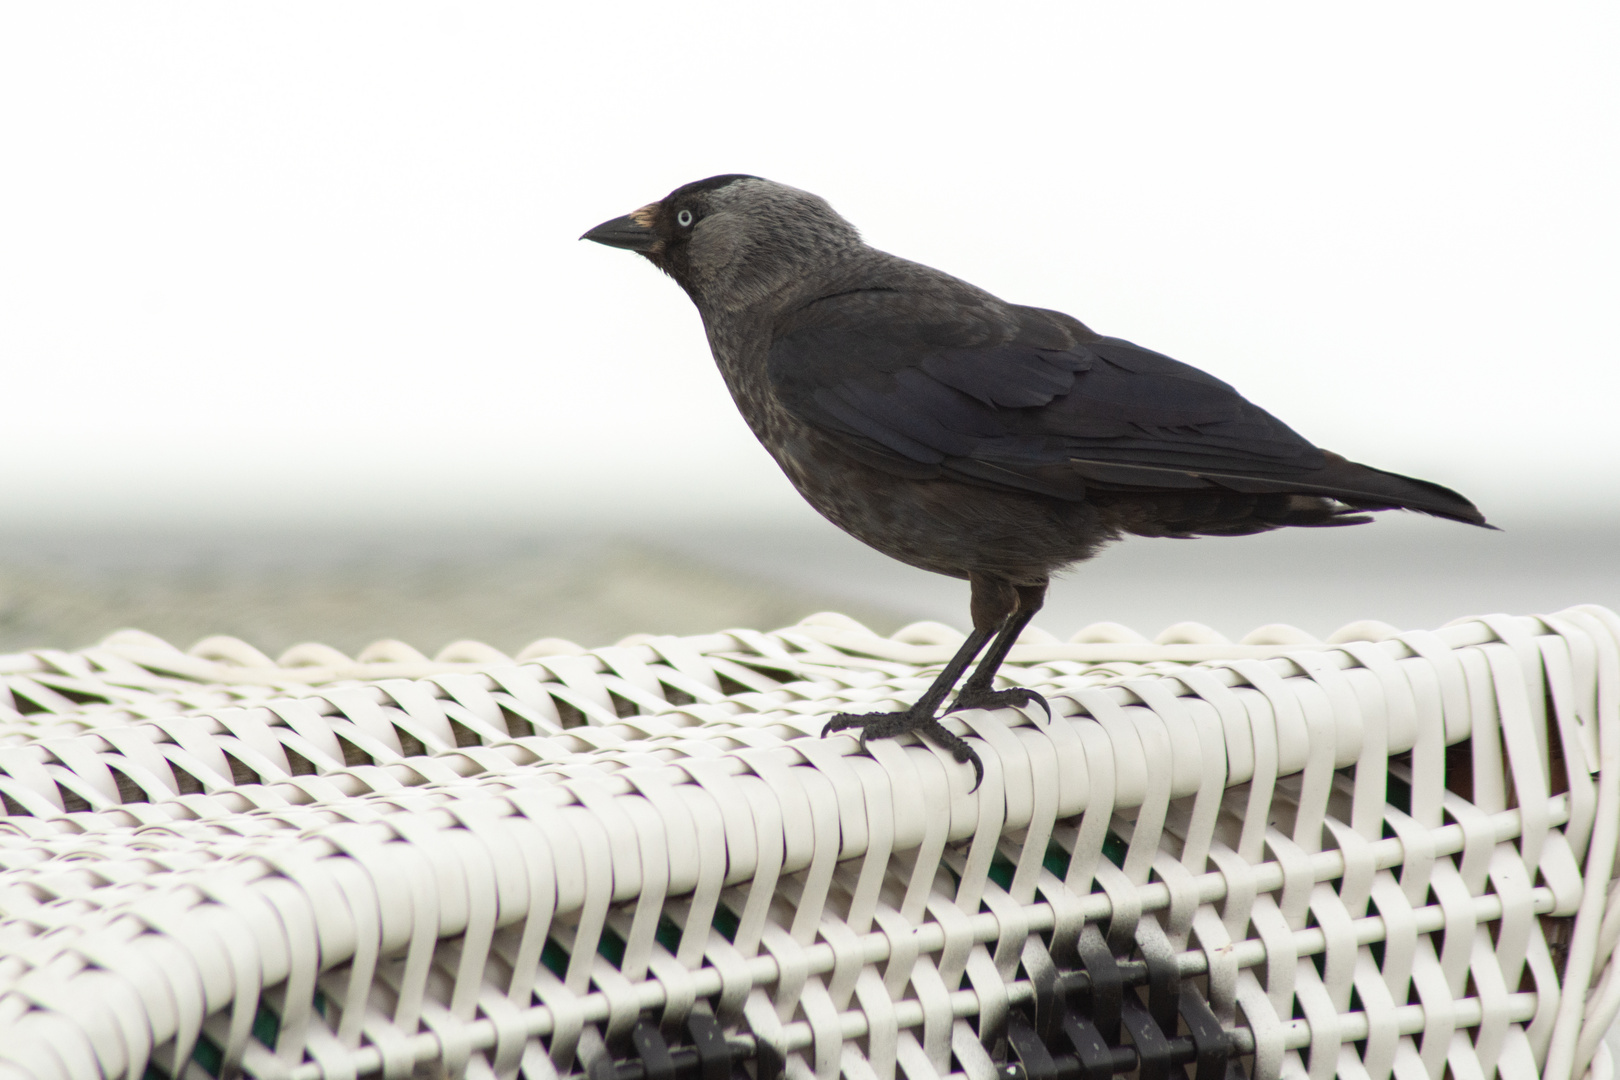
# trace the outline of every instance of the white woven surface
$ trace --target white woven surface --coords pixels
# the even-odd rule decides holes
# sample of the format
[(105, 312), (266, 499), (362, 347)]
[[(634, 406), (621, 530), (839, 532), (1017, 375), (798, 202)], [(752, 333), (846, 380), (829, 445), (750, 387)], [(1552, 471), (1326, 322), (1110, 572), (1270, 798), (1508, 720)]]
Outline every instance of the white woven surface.
[(1620, 893), (1612, 885), (1620, 817), (1620, 618), (1598, 607), (1538, 618), (1491, 616), (1419, 633), (1357, 623), (1327, 644), (1272, 627), (1235, 646), (1196, 626), (1175, 627), (1159, 645), (1104, 626), (1063, 644), (1035, 631), (1014, 651), (1006, 679), (1041, 690), (1059, 714), (1049, 726), (1010, 711), (959, 716), (986, 763), (985, 783), (927, 744), (814, 739), (829, 713), (912, 700), (959, 637), (931, 624), (883, 639), (830, 616), (782, 632), (637, 639), (591, 652), (543, 641), (515, 660), (468, 642), (432, 660), (391, 642), (354, 659), (311, 645), (272, 661), (233, 639), (209, 639), (187, 653), (129, 631), (88, 650), (0, 656), (0, 1077), (205, 1076), (192, 1054), (224, 1070), (305, 1079), (444, 1069), (452, 1075), (541, 1077), (584, 1067), (643, 1015), (674, 1022), (705, 999), (728, 1028), (776, 1048), (799, 1075), (992, 1075), (984, 1047), (1031, 992), (1028, 976), (1093, 923), (1116, 949), (1167, 945), (1224, 1022), (1241, 1030), (1254, 1076), (1613, 1076), (1603, 1036), (1620, 1008)]

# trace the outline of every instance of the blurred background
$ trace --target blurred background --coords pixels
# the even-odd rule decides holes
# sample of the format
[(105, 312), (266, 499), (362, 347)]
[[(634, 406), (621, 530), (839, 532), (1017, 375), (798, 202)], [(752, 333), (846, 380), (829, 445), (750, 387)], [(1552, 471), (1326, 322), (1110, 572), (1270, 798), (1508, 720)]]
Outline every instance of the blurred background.
[(1620, 289), (1620, 15), (1612, 4), (1010, 4), (428, 4), (392, 2), (288, 5), (71, 3), (0, 8), (0, 649), (79, 646), (133, 625), (186, 645), (210, 632), (238, 634), (272, 654), (305, 639), (353, 650), (392, 636), (428, 652), (469, 636), (512, 651), (543, 635), (602, 645), (626, 634), (778, 626), (831, 607), (887, 632), (918, 617), (966, 623), (966, 586), (884, 560), (803, 507), (740, 421), (714, 370), (696, 314), (680, 291), (637, 257), (575, 240), (586, 228), (715, 172), (750, 171), (823, 194), (877, 246), (938, 266), (1015, 301), (1051, 307), (1216, 373), (1310, 438), (1351, 458), (1451, 485), (1475, 499), (1504, 533), (1394, 515), (1369, 528), (1227, 540), (1126, 542), (1058, 584), (1038, 624), (1064, 638), (1092, 621), (1120, 621), (1148, 635), (1190, 618), (1236, 638), (1260, 623), (1290, 622), (1320, 635), (1358, 617), (1422, 627), (1480, 611), (1539, 612), (1587, 601), (1620, 606), (1620, 353), (1614, 308)]

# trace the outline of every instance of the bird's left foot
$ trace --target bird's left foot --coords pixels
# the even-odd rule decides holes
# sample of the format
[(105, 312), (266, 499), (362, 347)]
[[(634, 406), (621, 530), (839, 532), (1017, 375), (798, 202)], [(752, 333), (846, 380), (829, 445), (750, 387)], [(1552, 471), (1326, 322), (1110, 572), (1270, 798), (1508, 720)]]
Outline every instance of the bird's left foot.
[(964, 687), (946, 713), (976, 708), (991, 709), (1006, 707), (1021, 707), (1036, 703), (1044, 710), (1048, 721), (1053, 717), (1052, 709), (1044, 697), (1037, 692), (1026, 688), (1011, 688), (1000, 690), (980, 690)]
[(965, 740), (945, 729), (932, 714), (932, 710), (924, 711), (915, 706), (905, 711), (863, 714), (837, 714), (828, 721), (822, 732), (823, 737), (837, 731), (858, 729), (860, 748), (864, 751), (869, 738), (893, 738), (911, 731), (949, 752), (957, 762), (972, 765), (975, 773), (974, 790), (982, 782), (984, 771), (982, 760)]

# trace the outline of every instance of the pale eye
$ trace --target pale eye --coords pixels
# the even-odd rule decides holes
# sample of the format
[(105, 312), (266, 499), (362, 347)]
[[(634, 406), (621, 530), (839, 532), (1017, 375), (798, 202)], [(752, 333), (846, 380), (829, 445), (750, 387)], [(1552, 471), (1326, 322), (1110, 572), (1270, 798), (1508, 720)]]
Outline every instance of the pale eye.
[(676, 219), (679, 226), (683, 227), (690, 227), (693, 223), (694, 218), (692, 212), (688, 209), (682, 209), (677, 214)]

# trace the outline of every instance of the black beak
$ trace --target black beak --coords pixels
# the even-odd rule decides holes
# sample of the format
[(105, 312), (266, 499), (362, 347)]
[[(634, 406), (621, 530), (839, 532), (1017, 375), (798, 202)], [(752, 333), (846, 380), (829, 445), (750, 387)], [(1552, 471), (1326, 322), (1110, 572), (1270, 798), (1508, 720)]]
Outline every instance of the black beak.
[(659, 238), (653, 230), (639, 223), (629, 214), (605, 222), (586, 232), (580, 239), (593, 241), (608, 246), (642, 252), (648, 251), (657, 245)]

